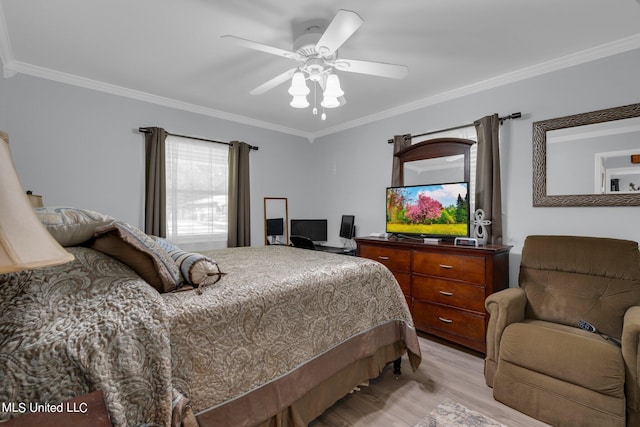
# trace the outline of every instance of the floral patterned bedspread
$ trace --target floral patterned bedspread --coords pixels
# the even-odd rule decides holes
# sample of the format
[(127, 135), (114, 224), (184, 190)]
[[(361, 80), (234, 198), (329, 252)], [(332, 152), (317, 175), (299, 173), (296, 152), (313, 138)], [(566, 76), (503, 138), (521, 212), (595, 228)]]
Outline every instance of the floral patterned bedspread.
[[(65, 265), (31, 271), (27, 281), (24, 273), (0, 275), (0, 402), (57, 402), (98, 389), (103, 390), (113, 424), (117, 426), (136, 426), (144, 424), (170, 425), (172, 393), (177, 390), (189, 398), (195, 412), (213, 407), (272, 381), (357, 334), (393, 320), (400, 320), (411, 326), (412, 321), (402, 293), (390, 272), (380, 264), (366, 259), (285, 247), (266, 247), (225, 249), (208, 253), (226, 274), (219, 282), (201, 290), (160, 294), (122, 263), (88, 248), (68, 248), (77, 259)], [(414, 368), (420, 361), (420, 352), (415, 337), (406, 343)], [(5, 405), (0, 408), (0, 419), (18, 415)]]
[(99, 389), (103, 389), (112, 422), (117, 426), (136, 426), (147, 422), (168, 425), (171, 415), (172, 384), (168, 319), (161, 295), (123, 264), (108, 256), (89, 248), (66, 248), (76, 257), (73, 262), (59, 266), (0, 276), (0, 406), (0, 419), (21, 415), (20, 409), (36, 403), (57, 403)]
[[(400, 320), (413, 325), (402, 291), (390, 272), (381, 264), (367, 259), (282, 246), (267, 246), (219, 250), (206, 253), (219, 263), (221, 270), (227, 274), (216, 285), (204, 289), (204, 294), (186, 293), (162, 294), (167, 306), (174, 314), (171, 318), (173, 381), (175, 386), (189, 397), (196, 412), (234, 398), (281, 376), (314, 357), (334, 347), (357, 334), (394, 320)], [(417, 345), (409, 348), (410, 355), (419, 363), (420, 351)]]

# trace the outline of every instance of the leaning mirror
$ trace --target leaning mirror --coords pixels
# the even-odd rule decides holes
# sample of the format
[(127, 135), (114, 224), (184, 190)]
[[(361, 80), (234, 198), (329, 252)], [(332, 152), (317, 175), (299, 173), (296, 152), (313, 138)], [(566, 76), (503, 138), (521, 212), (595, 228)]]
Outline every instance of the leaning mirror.
[(281, 197), (264, 197), (264, 223), (265, 245), (289, 245), (288, 212), (288, 199)]
[(640, 206), (640, 104), (625, 106), (541, 121), (533, 123), (533, 206)]

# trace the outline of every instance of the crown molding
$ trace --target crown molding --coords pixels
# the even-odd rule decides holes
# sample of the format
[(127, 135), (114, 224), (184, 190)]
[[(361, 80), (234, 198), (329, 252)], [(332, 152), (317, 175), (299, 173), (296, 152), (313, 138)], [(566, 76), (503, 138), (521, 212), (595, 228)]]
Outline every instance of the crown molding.
[(15, 75), (15, 71), (13, 71), (6, 65), (14, 62), (14, 58), (9, 36), (8, 30), (3, 10), (2, 3), (0, 3), (0, 60), (3, 66), (3, 77), (7, 78), (11, 77)]
[(314, 138), (317, 138), (406, 113), (437, 104), (508, 84), (531, 78), (621, 53), (640, 48), (640, 34), (635, 35), (548, 61), (521, 69), (445, 92), (381, 112), (337, 125), (314, 133)]
[(308, 132), (254, 119), (247, 117), (168, 98), (155, 95), (149, 93), (86, 78), (79, 76), (29, 64), (18, 61), (11, 61), (5, 68), (5, 78), (8, 69), (11, 74), (19, 73), (85, 88), (163, 106), (248, 125), (312, 140), (314, 136)]
[(519, 81), (549, 73), (628, 51), (640, 48), (640, 34), (618, 40), (498, 76), (438, 94), (377, 113), (314, 132), (305, 131), (201, 106), (143, 92), (33, 65), (14, 60), (13, 54), (2, 7), (0, 2), (0, 59), (3, 63), (3, 76), (7, 78), (20, 73), (138, 100), (154, 104), (195, 113), (300, 137), (305, 138), (311, 143), (318, 138), (431, 106), (437, 104)]

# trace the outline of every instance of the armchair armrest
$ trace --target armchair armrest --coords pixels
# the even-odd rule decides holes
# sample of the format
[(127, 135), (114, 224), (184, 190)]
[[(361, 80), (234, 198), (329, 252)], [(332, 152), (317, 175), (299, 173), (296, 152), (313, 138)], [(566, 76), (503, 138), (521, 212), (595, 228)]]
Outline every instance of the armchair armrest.
[(519, 288), (508, 288), (490, 295), (485, 302), (485, 307), (489, 315), (486, 338), (485, 377), (486, 382), (491, 388), (493, 385), (493, 378), (495, 374), (501, 337), (505, 328), (512, 323), (524, 320), (526, 300), (526, 295), (523, 289)]
[(628, 309), (625, 313), (622, 334), (622, 353), (625, 365), (626, 374), (625, 387), (625, 393), (627, 401), (627, 407), (636, 413), (640, 412), (640, 354), (640, 306), (635, 306)]

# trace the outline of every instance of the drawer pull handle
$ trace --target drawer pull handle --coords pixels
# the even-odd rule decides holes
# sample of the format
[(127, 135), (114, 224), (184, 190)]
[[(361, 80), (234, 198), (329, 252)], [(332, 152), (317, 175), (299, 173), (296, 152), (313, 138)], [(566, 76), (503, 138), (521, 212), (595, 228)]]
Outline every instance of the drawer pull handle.
[(438, 317), (439, 320), (445, 323), (453, 323), (453, 320), (441, 317)]
[(453, 293), (452, 292), (440, 291), (439, 292), (440, 294), (446, 296), (453, 296)]
[(378, 256), (379, 259), (384, 260), (389, 260), (389, 257), (387, 256)]
[(453, 267), (454, 266), (441, 264), (439, 265), (441, 268), (448, 269), (452, 269)]

